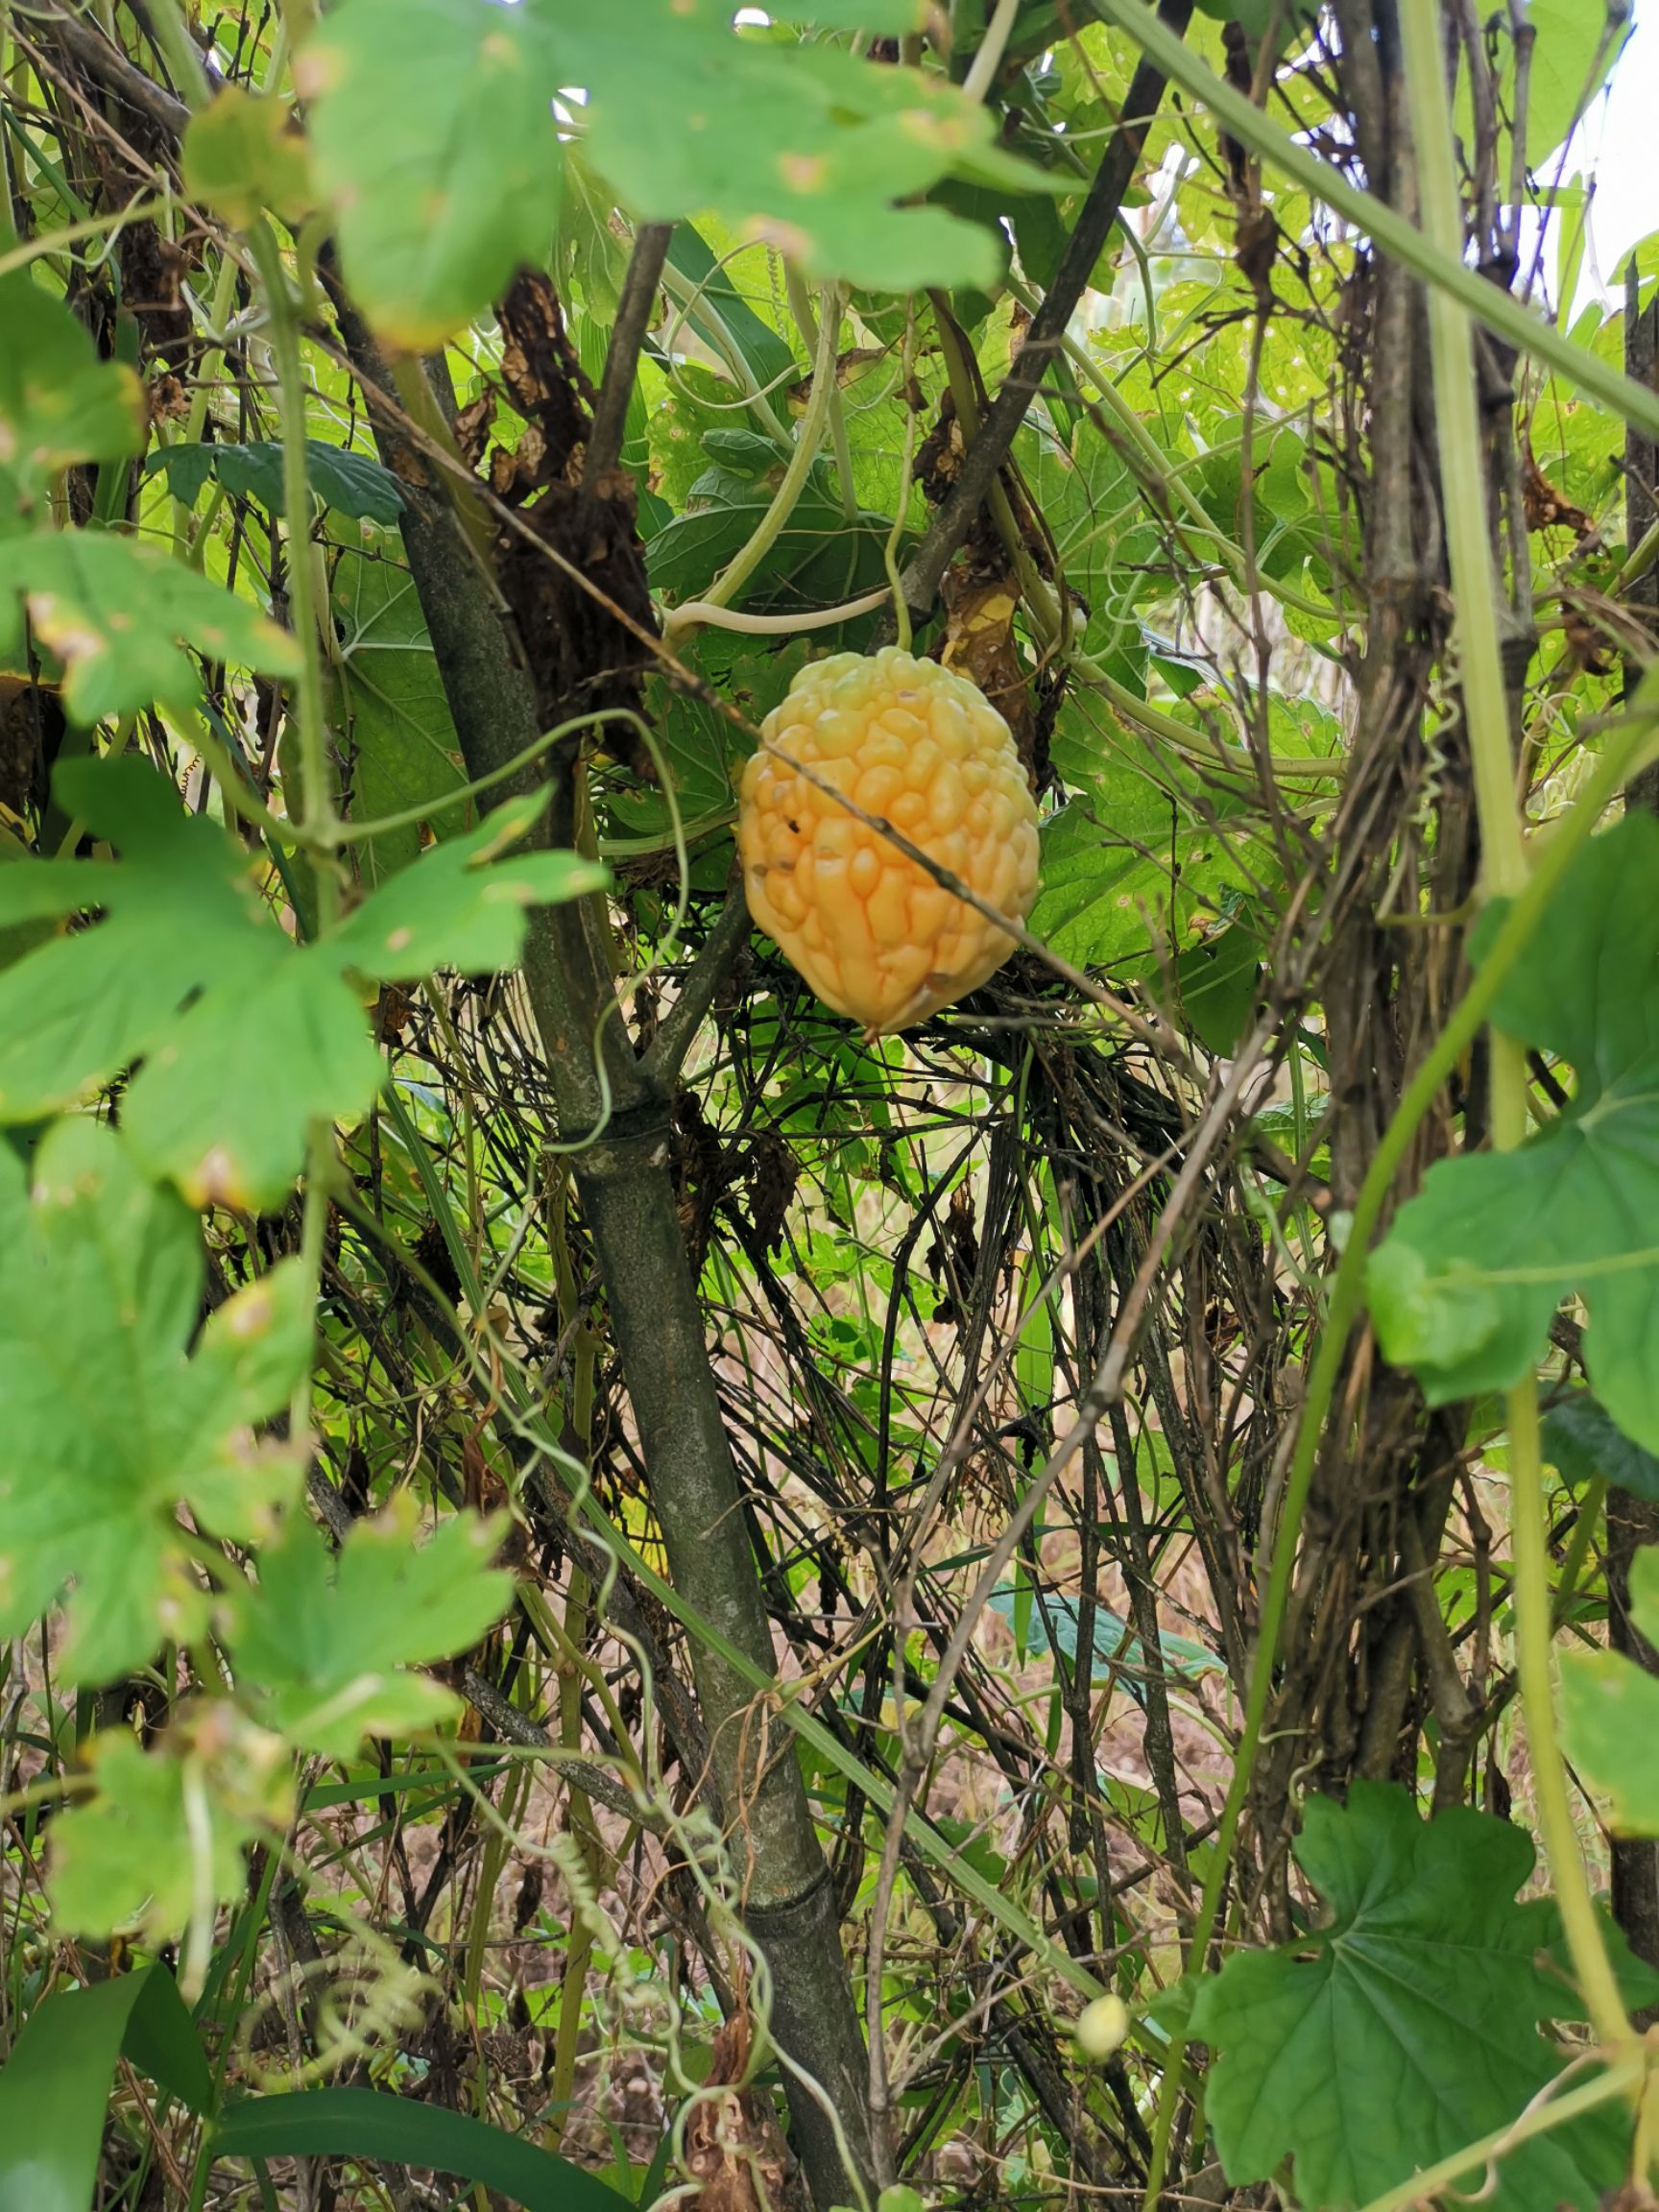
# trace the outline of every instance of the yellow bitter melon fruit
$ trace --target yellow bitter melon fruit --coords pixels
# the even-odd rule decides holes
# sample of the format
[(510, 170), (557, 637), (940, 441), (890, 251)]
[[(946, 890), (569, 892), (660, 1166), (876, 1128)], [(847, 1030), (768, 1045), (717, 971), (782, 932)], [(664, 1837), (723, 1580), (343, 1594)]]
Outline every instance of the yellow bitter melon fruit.
[[(841, 653), (803, 668), (761, 730), (779, 753), (762, 749), (748, 762), (741, 783), (738, 835), (750, 912), (825, 1003), (877, 1036), (905, 1029), (987, 981), (1013, 950), (1014, 940), (914, 862), (888, 838), (838, 805), (837, 793), (902, 831), (913, 845), (1000, 914), (1022, 922), (1035, 900), (1038, 878), (1037, 809), (1005, 721), (968, 679), (896, 647), (868, 656)], [(830, 791), (796, 772), (791, 760), (808, 768)]]

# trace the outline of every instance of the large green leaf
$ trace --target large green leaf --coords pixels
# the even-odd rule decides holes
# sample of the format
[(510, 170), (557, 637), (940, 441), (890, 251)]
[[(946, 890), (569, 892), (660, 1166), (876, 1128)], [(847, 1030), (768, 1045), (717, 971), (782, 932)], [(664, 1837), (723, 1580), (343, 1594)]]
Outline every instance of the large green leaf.
[(127, 457), (143, 449), (146, 418), (141, 385), (131, 366), (101, 360), (91, 338), (63, 302), (42, 290), (24, 270), (0, 276), (0, 328), (6, 335), (0, 349), (0, 538), (14, 528), (13, 516), (37, 511), (56, 474), (73, 463)]
[[(281, 515), (284, 499), (282, 445), (272, 442), (250, 443), (178, 443), (150, 454), (145, 465), (146, 473), (165, 472), (173, 495), (192, 505), (210, 477), (229, 492), (255, 499), (270, 513)], [(397, 479), (375, 458), (317, 440), (305, 441), (307, 475), (312, 492), (325, 506), (357, 519), (370, 518), (386, 525), (396, 524), (405, 503)]]
[(414, 1503), (405, 1499), (378, 1520), (356, 1522), (338, 1554), (331, 1554), (313, 1524), (298, 1513), (286, 1521), (280, 1541), (260, 1551), (257, 1581), (236, 1595), (230, 1638), (240, 1685), (257, 1719), (290, 1742), (330, 1759), (350, 1757), (366, 1735), (404, 1735), (453, 1715), (460, 1702), (443, 1684), (407, 1670), (469, 1647), (498, 1619), (512, 1597), (512, 1576), (487, 1566), (499, 1530), (472, 1517), (452, 1516), (442, 1522), (424, 1548), (414, 1543)]
[(533, 11), (484, 0), (349, 0), (329, 13), (297, 58), (296, 78), (307, 100), (314, 175), (334, 208), (345, 272), (357, 303), (385, 337), (410, 351), (434, 349), (498, 297), (520, 263), (541, 259), (552, 237), (560, 199), (561, 149), (552, 100), (560, 85), (559, 60)]
[(298, 1262), (283, 1262), (218, 1309), (188, 1354), (201, 1311), (204, 1267), (198, 1220), (175, 1196), (144, 1183), (117, 1136), (84, 1118), (59, 1122), (42, 1141), (31, 1176), (11, 1148), (0, 1146), (0, 1400), (7, 1407), (7, 1445), (0, 1456), (0, 1634), (18, 1634), (69, 1589), (67, 1669), (86, 1681), (106, 1680), (146, 1658), (164, 1636), (183, 1640), (205, 1627), (208, 1604), (194, 1564), (197, 1547), (177, 1517), (181, 1498), (201, 1529), (244, 1542), (257, 1537), (300, 1479), (300, 1459), (287, 1445), (253, 1442), (252, 1427), (281, 1409), (309, 1360), (313, 1323)]
[(931, 206), (896, 206), (949, 176), (1039, 193), (1055, 188), (1045, 173), (1000, 151), (992, 115), (948, 82), (914, 69), (877, 63), (828, 43), (800, 44), (735, 32), (724, 0), (635, 0), (626, 10), (592, 5), (590, 0), (530, 0), (554, 36), (565, 82), (587, 88), (587, 156), (638, 217), (665, 221), (711, 210), (742, 238), (763, 240), (791, 254), (809, 274), (899, 292), (929, 284), (988, 284), (1002, 259), (994, 233)]
[(411, 980), (444, 965), (476, 973), (516, 962), (528, 906), (577, 897), (605, 883), (604, 870), (569, 853), (528, 854), (493, 869), (485, 864), (521, 838), (544, 802), (517, 799), (391, 880), (325, 940), (297, 948), (267, 910), (246, 854), (214, 823), (186, 815), (167, 781), (134, 758), (64, 764), (56, 781), (61, 803), (123, 855), (117, 863), (25, 861), (0, 871), (0, 926), (47, 913), (105, 912), (101, 926), (57, 937), (0, 973), (0, 1122), (24, 1122), (79, 1102), (143, 1055), (123, 1101), (124, 1130), (139, 1156), (199, 1205), (214, 1201), (256, 1207), (276, 1202), (298, 1173), (311, 1121), (353, 1118), (372, 1103), (384, 1072), (349, 970), (376, 980)]
[(495, 2189), (529, 2212), (617, 2212), (631, 2201), (583, 2169), (474, 2118), (441, 2106), (361, 2088), (329, 2087), (237, 2102), (229, 2105), (215, 2131), (214, 2146), (219, 2155), (252, 2157), (341, 2156), (436, 2169)]
[[(333, 579), (333, 603), (350, 761), (351, 816), (362, 824), (435, 804), (452, 795), (464, 781), (459, 746), (434, 650), (412, 578), (404, 565), (381, 554), (350, 548), (342, 553)], [(417, 859), (421, 849), (421, 830), (411, 824), (367, 840), (354, 849), (362, 880), (373, 885)], [(439, 835), (457, 832), (466, 827), (466, 810), (457, 805), (433, 818)]]
[[(1225, 2173), (1236, 2187), (1269, 2179), (1290, 2160), (1293, 2200), (1323, 2212), (1364, 2204), (1424, 2166), (1511, 2122), (1568, 2060), (1539, 2031), (1541, 2023), (1576, 2012), (1569, 1984), (1538, 1962), (1559, 1940), (1553, 1908), (1545, 1901), (1515, 1902), (1533, 1866), (1533, 1846), (1523, 1829), (1460, 1807), (1421, 1822), (1407, 1792), (1393, 1786), (1356, 1783), (1345, 1808), (1323, 1796), (1308, 1801), (1296, 1859), (1326, 1903), (1326, 1923), (1284, 1948), (1238, 1952), (1197, 1988), (1190, 2032), (1215, 2049), (1205, 2103)], [(1592, 2209), (1620, 2177), (1628, 2150), (1629, 2117), (1599, 2113), (1528, 2142), (1503, 2163), (1493, 2202), (1503, 2212), (1556, 2212), (1563, 2203)]]
[[(1623, 1836), (1659, 1836), (1659, 1681), (1629, 1657), (1614, 1651), (1575, 1648), (1562, 1653), (1560, 1671), (1563, 1725), (1568, 1750), (1580, 1776), (1607, 1802), (1609, 1826)], [(1630, 1614), (1636, 1629), (1651, 1645), (1659, 1647), (1659, 1548), (1645, 1548), (1636, 1552), (1629, 1575)]]
[(1543, 1353), (1556, 1306), (1569, 1293), (1582, 1296), (1589, 1313), (1584, 1346), (1591, 1383), (1617, 1426), (1647, 1450), (1659, 1450), (1659, 821), (1635, 813), (1587, 846), (1571, 866), (1525, 966), (1505, 979), (1493, 1010), (1494, 1022), (1519, 1040), (1572, 1064), (1578, 1077), (1572, 1104), (1517, 1152), (1455, 1159), (1435, 1166), (1368, 1262), (1369, 1300), (1385, 1357), (1414, 1372), (1431, 1403), (1440, 1404), (1513, 1385)]
[(24, 644), (24, 612), (38, 642), (60, 657), (64, 665), (63, 703), (70, 719), (84, 725), (156, 705), (185, 709), (200, 700), (203, 685), (186, 646), (211, 661), (230, 662), (276, 675), (294, 675), (301, 664), (294, 637), (247, 601), (238, 599), (158, 546), (89, 528), (46, 532), (0, 541), (0, 665), (16, 666)]
[(1087, 787), (1043, 825), (1041, 888), (1027, 926), (1058, 953), (1078, 965), (1128, 972), (1148, 967), (1151, 954), (1183, 948), (1195, 920), (1213, 920), (1228, 888), (1240, 882), (1218, 827), (1198, 818), (1185, 799), (1112, 757), (1084, 766), (1075, 717), (1063, 717), (1062, 729), (1070, 733), (1055, 749), (1068, 775), (1090, 776)]
[(199, 2043), (175, 1984), (164, 1966), (155, 1965), (84, 1988), (59, 1988), (34, 2008), (0, 2075), (0, 2204), (10, 2212), (88, 2212), (96, 2189), (108, 2098), (117, 2058), (122, 2055), (199, 2112), (206, 2109), (212, 2086)]

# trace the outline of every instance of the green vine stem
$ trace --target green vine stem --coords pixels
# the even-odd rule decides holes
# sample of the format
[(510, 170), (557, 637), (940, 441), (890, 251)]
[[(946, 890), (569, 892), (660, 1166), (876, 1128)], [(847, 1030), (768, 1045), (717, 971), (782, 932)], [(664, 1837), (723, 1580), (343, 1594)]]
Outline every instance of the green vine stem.
[(204, 60), (192, 37), (180, 0), (153, 0), (149, 12), (151, 27), (180, 98), (193, 108), (202, 107), (210, 94)]
[[(334, 834), (335, 817), (331, 792), (314, 571), (309, 556), (311, 507), (303, 431), (306, 396), (297, 318), (276, 234), (263, 217), (247, 233), (266, 301), (281, 430), (284, 519), (287, 533), (287, 584), (293, 629), (302, 656), (296, 700), (302, 797), (301, 826), (316, 847), (327, 846)], [(338, 900), (338, 878), (329, 867), (316, 869), (320, 926), (325, 930), (334, 918)]]
[[(1572, 860), (1644, 756), (1644, 741), (1659, 720), (1659, 678), (1650, 678), (1638, 693), (1627, 715), (1607, 731), (1605, 749), (1577, 801), (1544, 842), (1525, 886), (1505, 911), (1482, 966), (1409, 1083), (1380, 1142), (1358, 1196), (1313, 1361), (1262, 1597), (1256, 1654), (1233, 1774), (1186, 1957), (1189, 1975), (1202, 1972), (1217, 1920), (1222, 1889), (1260, 1743), (1301, 1525), (1347, 1341), (1363, 1307), (1365, 1259), (1396, 1174), (1420, 1123), (1483, 1023), (1500, 989), (1532, 940)], [(1163, 2056), (1166, 2070), (1156, 2117), (1144, 2212), (1156, 2212), (1166, 2173), (1186, 2043), (1185, 2031), (1177, 2029)]]
[(740, 347), (733, 337), (716, 305), (706, 295), (737, 248), (719, 257), (703, 278), (693, 281), (679, 271), (670, 254), (661, 274), (662, 289), (673, 303), (674, 313), (662, 339), (663, 353), (672, 361), (682, 329), (696, 315), (700, 318), (697, 332), (722, 357), (731, 379), (743, 396), (740, 405), (758, 421), (762, 431), (781, 447), (787, 444), (788, 431), (770, 403), (771, 393), (793, 377), (793, 365), (762, 387), (755, 376)]
[[(850, 522), (856, 518), (857, 503), (845, 411), (837, 374), (830, 377), (829, 396), (829, 425), (839, 483), (843, 515)], [(791, 312), (805, 347), (816, 361), (822, 345), (822, 332), (805, 283), (793, 262), (784, 261), (785, 290)], [(838, 295), (833, 286), (825, 286), (822, 295), (823, 311), (839, 319)]]
[(781, 637), (834, 626), (875, 610), (889, 598), (889, 588), (884, 587), (830, 608), (767, 615), (729, 610), (705, 599), (686, 601), (662, 613), (662, 631), (665, 641), (672, 643), (678, 636), (703, 625), (746, 635)]
[(1547, 1512), (1541, 1455), (1537, 1382), (1530, 1377), (1506, 1395), (1511, 1506), (1512, 1588), (1519, 1686), (1534, 1785), (1537, 1820), (1575, 1971), (1599, 2040), (1609, 2051), (1627, 2052), (1638, 2040), (1625, 2010), (1590, 1890), (1573, 1815), (1567, 1773), (1555, 1722), (1551, 1661), (1553, 1636)]
[(1424, 2169), (1366, 2205), (1362, 2212), (1412, 2212), (1482, 2166), (1493, 2163), (1527, 2141), (1563, 2126), (1622, 2096), (1631, 2094), (1640, 2083), (1644, 2068), (1633, 2059), (1618, 2065), (1581, 2086), (1555, 2097), (1541, 2097), (1515, 2121)]
[(818, 349), (807, 401), (787, 468), (768, 508), (749, 539), (704, 594), (705, 600), (720, 608), (728, 605), (754, 574), (784, 528), (800, 499), (828, 425), (831, 394), (835, 389), (839, 314), (838, 294), (832, 303), (828, 295), (820, 324)]
[[(244, 233), (265, 296), (283, 452), (282, 477), (289, 597), (293, 630), (301, 651), (301, 673), (295, 695), (303, 807), (297, 827), (312, 851), (324, 853), (333, 838), (335, 818), (329, 780), (323, 673), (313, 566), (309, 555), (311, 502), (305, 457), (305, 388), (299, 324), (276, 236), (269, 221), (262, 216)], [(320, 1286), (329, 1187), (333, 1177), (334, 1142), (330, 1126), (315, 1123), (308, 1140), (300, 1258), (310, 1281)], [(152, 0), (151, 20), (181, 99), (199, 109), (210, 96), (206, 73), (180, 0)], [(325, 931), (338, 916), (339, 878), (331, 859), (313, 867), (318, 928)], [(309, 1434), (314, 1382), (309, 1370), (296, 1387), (290, 1408), (290, 1430), (297, 1441)]]

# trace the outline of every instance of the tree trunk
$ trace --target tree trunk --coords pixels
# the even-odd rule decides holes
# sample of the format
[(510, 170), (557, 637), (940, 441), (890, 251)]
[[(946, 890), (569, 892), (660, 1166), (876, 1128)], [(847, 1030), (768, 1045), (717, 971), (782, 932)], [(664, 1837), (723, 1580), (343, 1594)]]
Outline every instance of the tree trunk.
[[(572, 904), (538, 911), (525, 940), (524, 974), (565, 1142), (600, 1132), (573, 1157), (575, 1185), (593, 1244), (674, 1588), (769, 1676), (777, 1667), (773, 1642), (708, 1354), (703, 1317), (678, 1217), (670, 1163), (669, 1100), (653, 1087), (613, 1013), (601, 1030), (611, 1111), (595, 1066), (594, 1036), (613, 989), (590, 912)], [(860, 2184), (873, 2188), (866, 2060), (829, 1875), (789, 1734), (742, 1678), (692, 1639), (692, 1666), (744, 1923), (767, 1965), (771, 1991), (755, 1991), (756, 2017), (816, 2089), (785, 2074), (795, 2147), (820, 2212), (855, 2196), (835, 2134), (839, 2122)], [(418, 487), (434, 474), (389, 427), (382, 408), (374, 418), (382, 452), (411, 486), (402, 526), (405, 546), (469, 777), (496, 770), (537, 742), (542, 725), (514, 626), (448, 499)], [(335, 308), (354, 364), (369, 384), (388, 392), (388, 375), (366, 329), (337, 294)], [(570, 843), (571, 775), (554, 765), (552, 805), (537, 836), (543, 843)], [(499, 788), (540, 786), (549, 776), (546, 757)]]

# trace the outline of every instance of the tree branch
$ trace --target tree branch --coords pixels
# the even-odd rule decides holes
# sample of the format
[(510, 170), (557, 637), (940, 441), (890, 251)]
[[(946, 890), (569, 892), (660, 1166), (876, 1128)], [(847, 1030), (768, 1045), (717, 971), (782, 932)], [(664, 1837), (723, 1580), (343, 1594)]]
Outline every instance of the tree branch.
[(638, 359), (668, 251), (673, 226), (659, 223), (639, 225), (621, 292), (583, 465), (583, 489), (591, 491), (601, 475), (617, 465), (624, 437), (627, 412), (635, 382)]
[[(674, 1586), (755, 1668), (772, 1675), (777, 1660), (679, 1215), (666, 1105), (654, 1097), (616, 1021), (600, 1022), (612, 986), (573, 924), (574, 906), (533, 911), (521, 963), (563, 1135), (578, 1142), (573, 1175), (607, 1296), (612, 1326)], [(742, 1868), (744, 1914), (772, 1968), (771, 2037), (828, 2095), (863, 2186), (873, 2171), (861, 2035), (841, 1947), (835, 1907), (799, 1765), (770, 1757), (768, 1719), (746, 1676), (709, 1647), (693, 1643), (692, 1667), (712, 1774)], [(541, 720), (516, 630), (480, 569), (444, 481), (408, 466), (414, 448), (378, 408), (372, 413), (383, 461), (404, 467), (403, 542), (469, 775), (479, 776), (519, 757), (537, 738)], [(847, 2201), (851, 2189), (835, 2128), (812, 2091), (792, 2076), (787, 2087), (796, 2142), (819, 2212)], [(383, 388), (388, 374), (370, 332), (337, 285), (332, 299), (349, 357), (367, 387)], [(540, 833), (554, 842), (569, 842), (566, 779)], [(594, 1035), (610, 1054), (608, 1118), (601, 1112)]]
[[(1142, 58), (1128, 87), (1119, 126), (1092, 183), (1055, 276), (967, 455), (955, 484), (900, 579), (913, 620), (922, 621), (930, 612), (946, 568), (964, 541), (1050, 365), (1059, 356), (1071, 317), (1118, 217), (1166, 84), (1163, 71)], [(1160, 18), (1180, 36), (1191, 14), (1191, 0), (1162, 0)]]
[(181, 139), (190, 116), (189, 108), (130, 61), (88, 18), (55, 7), (44, 17), (55, 42), (94, 79), (132, 109), (174, 139)]
[(673, 1006), (661, 1022), (656, 1039), (640, 1062), (640, 1071), (651, 1089), (665, 1096), (671, 1093), (692, 1041), (711, 1004), (715, 993), (746, 941), (750, 923), (740, 877), (733, 885), (725, 907), (691, 965)]

